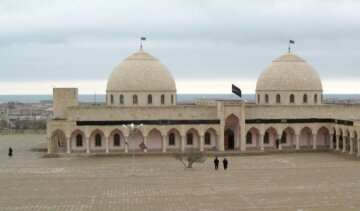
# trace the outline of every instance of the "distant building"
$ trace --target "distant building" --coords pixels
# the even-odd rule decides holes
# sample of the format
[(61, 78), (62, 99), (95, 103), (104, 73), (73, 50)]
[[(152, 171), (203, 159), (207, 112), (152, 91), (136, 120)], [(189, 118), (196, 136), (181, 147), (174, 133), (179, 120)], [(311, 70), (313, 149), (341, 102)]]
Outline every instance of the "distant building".
[[(54, 108), (53, 119), (48, 122), (47, 128), (48, 152), (86, 153), (101, 152), (126, 152), (130, 149), (141, 150), (140, 146), (146, 146), (148, 151), (163, 151), (184, 150), (188, 148), (196, 148), (202, 151), (212, 150), (217, 151), (232, 150), (245, 151), (249, 150), (288, 149), (298, 150), (304, 148), (314, 149), (321, 148), (327, 148), (359, 154), (360, 131), (360, 104), (343, 105), (339, 104), (323, 104), (323, 92), (321, 79), (314, 69), (305, 61), (298, 56), (290, 52), (286, 53), (273, 61), (263, 72), (258, 79), (256, 87), (256, 104), (250, 104), (240, 100), (197, 99), (193, 104), (182, 104), (177, 101), (175, 80), (169, 70), (157, 59), (141, 49), (126, 59), (115, 68), (109, 78), (106, 90), (106, 105), (78, 105), (78, 88), (54, 88), (53, 104)], [(122, 126), (132, 123), (136, 125), (143, 124), (137, 133), (132, 135)]]

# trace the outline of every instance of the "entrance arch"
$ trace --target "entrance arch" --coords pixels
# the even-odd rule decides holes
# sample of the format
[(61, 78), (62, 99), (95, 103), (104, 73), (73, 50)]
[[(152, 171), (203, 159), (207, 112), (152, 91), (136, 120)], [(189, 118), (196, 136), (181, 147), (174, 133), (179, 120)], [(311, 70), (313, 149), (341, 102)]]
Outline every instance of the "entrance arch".
[(67, 146), (65, 134), (64, 132), (60, 130), (57, 130), (53, 132), (51, 136), (51, 141), (53, 145), (55, 153), (56, 152), (66, 152)]
[(235, 147), (234, 133), (232, 129), (228, 128), (229, 129), (225, 130), (224, 135), (224, 148), (225, 150), (234, 149)]

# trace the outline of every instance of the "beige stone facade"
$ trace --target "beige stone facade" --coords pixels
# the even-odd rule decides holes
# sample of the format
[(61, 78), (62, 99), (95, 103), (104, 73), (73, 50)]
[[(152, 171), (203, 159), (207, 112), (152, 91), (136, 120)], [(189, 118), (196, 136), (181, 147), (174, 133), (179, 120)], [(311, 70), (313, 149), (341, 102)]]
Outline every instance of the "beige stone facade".
[[(320, 78), (314, 69), (298, 56), (292, 53), (286, 53), (275, 60), (260, 76), (257, 83), (255, 104), (247, 103), (241, 100), (196, 99), (193, 104), (184, 104), (176, 101), (176, 84), (169, 70), (155, 58), (145, 51), (141, 50), (125, 60), (115, 68), (109, 79), (107, 87), (107, 101), (105, 105), (79, 105), (77, 89), (73, 88), (54, 88), (54, 118), (47, 123), (48, 153), (91, 153), (95, 152), (112, 153), (126, 153), (130, 150), (143, 151), (160, 151), (164, 152), (194, 148), (204, 151), (212, 150), (217, 151), (232, 150), (239, 151), (276, 149), (280, 150), (287, 148), (297, 150), (304, 148), (328, 148), (360, 155), (360, 104), (323, 104), (323, 92)], [(142, 125), (136, 132), (132, 132), (124, 126), (129, 124)]]

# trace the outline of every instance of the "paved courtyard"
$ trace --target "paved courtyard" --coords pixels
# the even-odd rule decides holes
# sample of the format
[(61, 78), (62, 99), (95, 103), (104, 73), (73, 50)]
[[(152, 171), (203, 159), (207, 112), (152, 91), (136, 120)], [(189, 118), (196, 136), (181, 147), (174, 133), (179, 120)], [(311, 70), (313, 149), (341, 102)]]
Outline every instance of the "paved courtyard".
[[(122, 156), (104, 157), (87, 157), (79, 156), (55, 158), (41, 158), (45, 153), (32, 151), (29, 149), (45, 142), (45, 137), (41, 135), (29, 135), (23, 136), (8, 135), (0, 137), (0, 210), (157, 210), (293, 210), (305, 211), (310, 210), (360, 210), (360, 161), (350, 160), (338, 155), (330, 153), (299, 153), (228, 157), (229, 163), (229, 170), (213, 171), (213, 158), (209, 157), (204, 164), (195, 165), (193, 170), (185, 170), (180, 163), (170, 156), (147, 156), (135, 157), (134, 168), (131, 157)], [(8, 159), (7, 152), (9, 145), (14, 148), (14, 157)]]

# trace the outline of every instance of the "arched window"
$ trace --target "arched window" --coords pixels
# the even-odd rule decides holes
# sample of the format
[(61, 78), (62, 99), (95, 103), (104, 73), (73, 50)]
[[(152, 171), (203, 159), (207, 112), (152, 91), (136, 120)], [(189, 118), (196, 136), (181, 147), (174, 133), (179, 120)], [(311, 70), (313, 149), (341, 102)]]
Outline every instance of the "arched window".
[(295, 99), (294, 94), (291, 94), (290, 97), (290, 103), (294, 103), (295, 101)]
[(281, 143), (287, 144), (286, 143), (287, 137), (287, 133), (285, 132), (283, 132), (281, 138)]
[(307, 103), (307, 95), (305, 93), (303, 96), (303, 103)]
[(246, 136), (246, 144), (252, 144), (252, 133), (250, 132), (248, 132)]
[(76, 146), (78, 147), (82, 147), (83, 145), (83, 139), (81, 134), (78, 134), (76, 137)]
[(269, 103), (269, 98), (267, 94), (265, 94), (265, 103)]
[(260, 95), (258, 93), (257, 98), (257, 102), (260, 103)]
[(119, 134), (115, 134), (114, 137), (114, 146), (120, 146), (120, 135)]
[(169, 146), (174, 146), (175, 144), (175, 137), (174, 133), (170, 133), (169, 138)]
[(269, 133), (267, 132), (265, 132), (264, 137), (264, 144), (269, 144)]
[(174, 104), (174, 95), (171, 95), (171, 104)]
[(208, 132), (206, 132), (205, 135), (205, 145), (210, 145), (211, 143), (211, 134)]
[(114, 103), (114, 99), (113, 95), (110, 95), (110, 103), (113, 104)]
[(133, 95), (133, 104), (138, 104), (138, 99), (137, 95)]
[(187, 145), (193, 145), (193, 134), (192, 133), (188, 133), (187, 136)]
[(124, 104), (124, 96), (122, 95), (120, 95), (120, 104)]
[(276, 103), (281, 103), (281, 101), (280, 94), (277, 94), (276, 97)]
[(314, 103), (317, 103), (317, 94), (315, 94), (314, 97)]
[(152, 104), (152, 95), (148, 95), (148, 104)]
[(163, 95), (161, 95), (161, 104), (165, 104), (165, 96)]
[(96, 134), (95, 137), (95, 146), (101, 146), (101, 135), (100, 134)]

